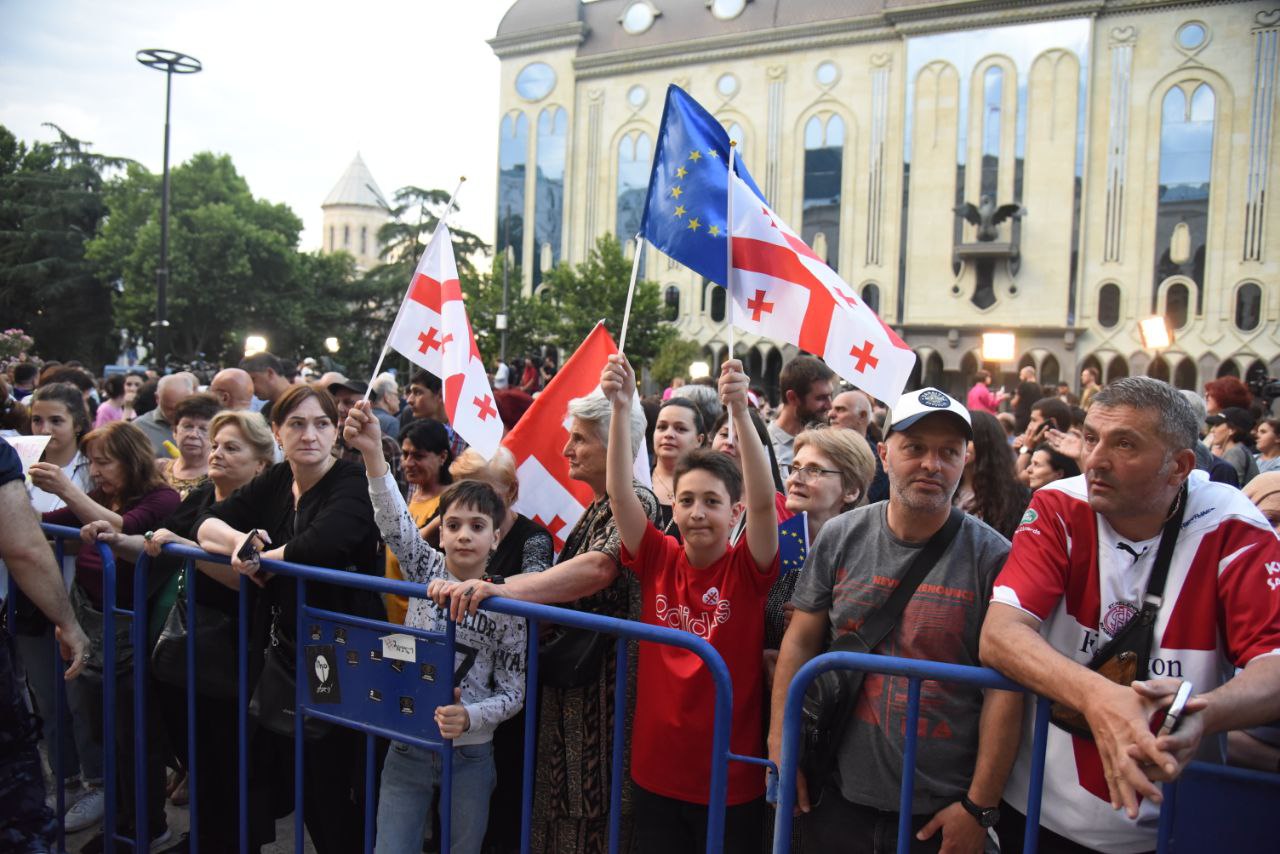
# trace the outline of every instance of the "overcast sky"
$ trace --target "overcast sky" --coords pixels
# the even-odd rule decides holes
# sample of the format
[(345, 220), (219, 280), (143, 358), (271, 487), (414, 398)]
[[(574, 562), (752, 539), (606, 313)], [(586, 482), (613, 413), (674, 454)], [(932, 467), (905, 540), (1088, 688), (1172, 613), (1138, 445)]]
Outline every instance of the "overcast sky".
[(468, 176), (455, 223), (493, 241), (496, 172), (498, 60), (486, 44), (513, 0), (365, 0), (359, 3), (323, 0), (0, 0), (0, 122), (22, 140), (53, 138), (42, 122), (54, 122), (101, 153), (134, 158), (158, 174), (163, 166), (164, 74), (139, 65), (134, 56), (141, 48), (172, 48), (200, 59), (204, 72), (174, 77), (171, 162), (176, 165), (202, 149), (230, 155), (255, 196), (287, 204), (305, 221), (302, 249), (320, 248), (321, 202), (359, 150), (386, 197), (405, 184), (453, 189), (460, 175)]

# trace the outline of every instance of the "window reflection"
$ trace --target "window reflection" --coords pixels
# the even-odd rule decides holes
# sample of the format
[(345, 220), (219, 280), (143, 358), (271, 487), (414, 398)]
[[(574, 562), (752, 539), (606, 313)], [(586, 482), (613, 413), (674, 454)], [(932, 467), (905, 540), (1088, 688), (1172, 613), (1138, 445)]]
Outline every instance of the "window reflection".
[(1214, 129), (1215, 95), (1207, 83), (1201, 83), (1192, 90), (1190, 100), (1182, 86), (1172, 86), (1163, 99), (1162, 108), (1155, 250), (1156, 258), (1153, 289), (1171, 276), (1182, 275), (1195, 282), (1198, 311), (1203, 290), (1203, 275), (1212, 164), (1212, 144)]
[[(542, 247), (549, 247), (549, 268), (560, 262), (563, 213), (565, 161), (567, 138), (567, 111), (560, 107), (548, 107), (541, 112), (538, 119), (538, 135), (536, 153), (535, 217), (534, 254), (541, 259), (547, 251)], [(535, 286), (540, 283), (544, 271), (541, 264), (536, 264), (533, 271), (533, 282)]]
[[(825, 241), (827, 250), (824, 259), (831, 268), (838, 271), (840, 224), (840, 209), (844, 139), (845, 132), (843, 120), (837, 114), (826, 117), (813, 116), (805, 125), (805, 157), (804, 161), (802, 239), (811, 246)], [(815, 240), (819, 234), (823, 235), (824, 241)]]
[(1262, 293), (1259, 285), (1251, 282), (1243, 284), (1237, 291), (1234, 316), (1236, 325), (1239, 330), (1248, 332), (1257, 328), (1260, 322)]
[(500, 127), (499, 167), (498, 220), (496, 233), (497, 250), (500, 254), (509, 245), (513, 254), (513, 264), (517, 267), (522, 267), (523, 230), (525, 199), (525, 183), (529, 132), (527, 116), (522, 113), (511, 113), (503, 118)]
[(1117, 284), (1107, 283), (1099, 290), (1097, 314), (1099, 324), (1105, 328), (1112, 328), (1118, 323), (1120, 310), (1120, 290)]
[(996, 199), (998, 183), (1001, 131), (1004, 70), (997, 66), (992, 66), (986, 70), (983, 77), (984, 95), (984, 109), (982, 121), (982, 153), (980, 193)]
[(1187, 286), (1181, 283), (1175, 283), (1168, 288), (1165, 300), (1165, 316), (1171, 329), (1181, 329), (1187, 325), (1189, 314), (1189, 292)]
[(624, 244), (633, 239), (639, 231), (649, 176), (652, 147), (648, 134), (634, 130), (620, 140), (618, 148), (616, 214), (618, 240)]

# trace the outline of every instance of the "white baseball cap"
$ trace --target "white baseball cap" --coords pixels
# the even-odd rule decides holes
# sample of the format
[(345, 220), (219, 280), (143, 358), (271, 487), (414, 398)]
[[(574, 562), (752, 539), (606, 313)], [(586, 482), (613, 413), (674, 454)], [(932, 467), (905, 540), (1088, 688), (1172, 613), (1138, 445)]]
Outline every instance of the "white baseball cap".
[(892, 419), (888, 432), (905, 430), (926, 416), (946, 413), (954, 416), (962, 423), (964, 435), (969, 439), (973, 438), (970, 414), (965, 406), (945, 393), (935, 388), (930, 387), (905, 393), (899, 399), (892, 412)]

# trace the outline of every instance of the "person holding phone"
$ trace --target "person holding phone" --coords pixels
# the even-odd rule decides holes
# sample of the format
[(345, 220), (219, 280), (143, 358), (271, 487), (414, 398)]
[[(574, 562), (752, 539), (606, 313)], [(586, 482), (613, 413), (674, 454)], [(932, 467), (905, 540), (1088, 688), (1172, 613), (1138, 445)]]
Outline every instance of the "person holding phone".
[(1054, 396), (1037, 400), (1032, 407), (1027, 428), (1013, 440), (1013, 448), (1017, 455), (1015, 462), (1015, 471), (1020, 482), (1025, 486), (1030, 487), (1030, 466), (1032, 453), (1045, 439), (1049, 430), (1054, 429), (1065, 432), (1070, 429), (1072, 421), (1070, 406)]

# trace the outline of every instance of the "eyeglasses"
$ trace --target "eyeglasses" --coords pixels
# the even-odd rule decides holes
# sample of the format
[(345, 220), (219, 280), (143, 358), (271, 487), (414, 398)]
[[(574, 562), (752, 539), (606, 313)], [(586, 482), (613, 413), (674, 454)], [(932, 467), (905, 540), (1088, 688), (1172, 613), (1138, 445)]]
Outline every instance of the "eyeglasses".
[(842, 473), (837, 470), (826, 469), (815, 466), (804, 466), (806, 467), (792, 468), (790, 473), (802, 482), (808, 482), (816, 479), (823, 475), (839, 475)]

